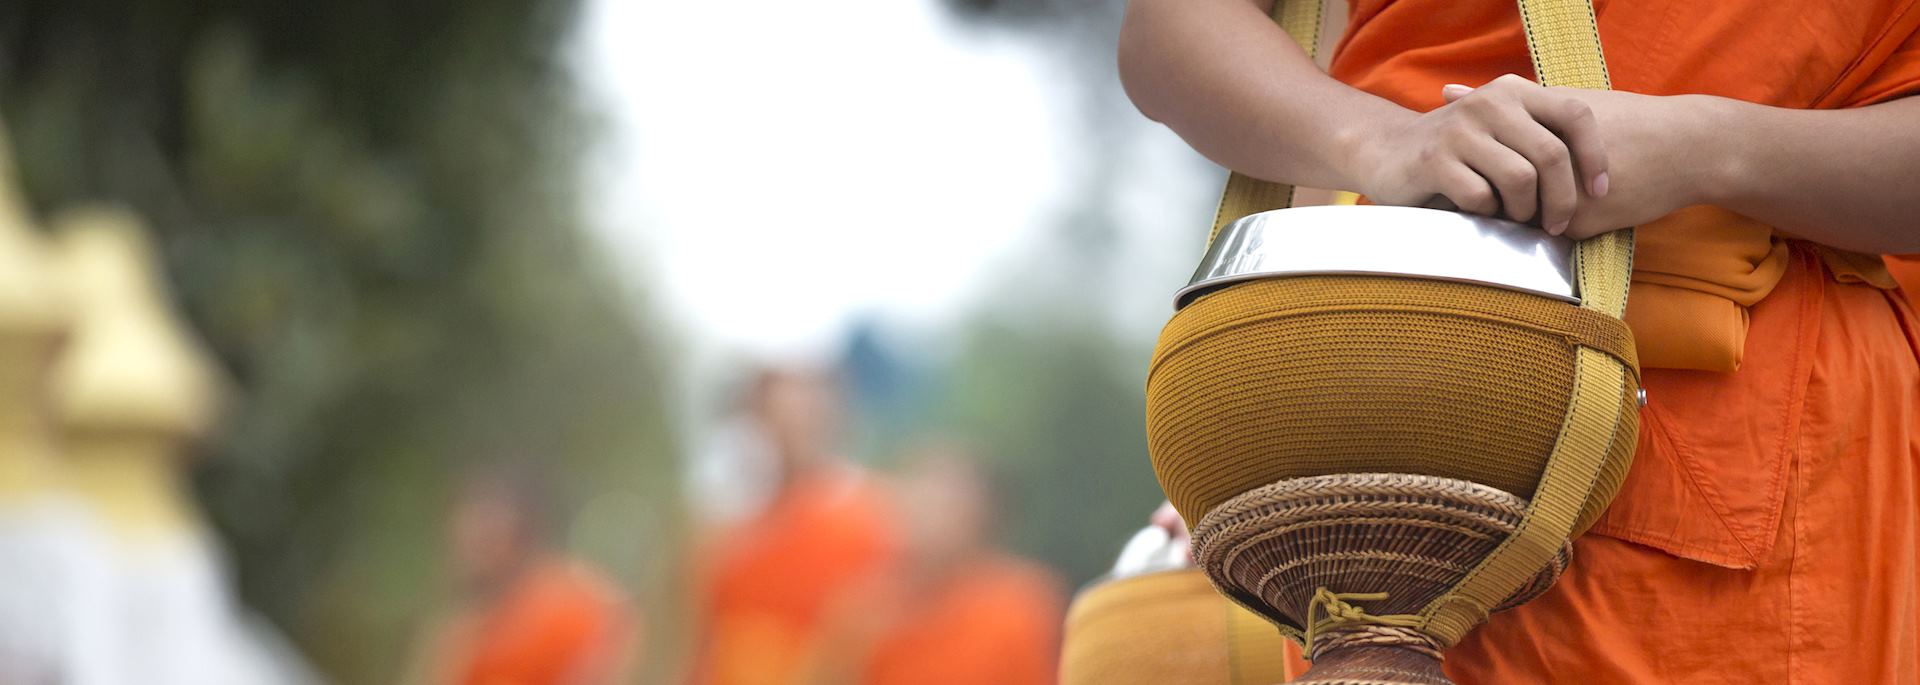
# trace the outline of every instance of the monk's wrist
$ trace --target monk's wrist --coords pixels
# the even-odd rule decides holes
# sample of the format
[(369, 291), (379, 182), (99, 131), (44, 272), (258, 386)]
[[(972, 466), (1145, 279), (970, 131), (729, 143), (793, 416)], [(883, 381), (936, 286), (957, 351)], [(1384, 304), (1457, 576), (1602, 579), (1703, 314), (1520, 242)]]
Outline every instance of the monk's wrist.
[(1328, 158), (1340, 181), (1336, 188), (1366, 195), (1376, 192), (1375, 180), (1386, 161), (1394, 153), (1390, 148), (1399, 138), (1392, 134), (1419, 116), (1417, 112), (1381, 101), (1384, 107), (1369, 107), (1365, 112), (1355, 112), (1341, 118), (1328, 137), (1331, 147)]
[(1689, 204), (1736, 206), (1753, 193), (1762, 180), (1755, 175), (1768, 148), (1766, 141), (1757, 139), (1758, 121), (1771, 108), (1726, 98), (1702, 95), (1686, 95), (1674, 97), (1681, 113), (1676, 122), (1684, 139), (1691, 141), (1686, 156), (1692, 160), (1691, 188), (1687, 188)]

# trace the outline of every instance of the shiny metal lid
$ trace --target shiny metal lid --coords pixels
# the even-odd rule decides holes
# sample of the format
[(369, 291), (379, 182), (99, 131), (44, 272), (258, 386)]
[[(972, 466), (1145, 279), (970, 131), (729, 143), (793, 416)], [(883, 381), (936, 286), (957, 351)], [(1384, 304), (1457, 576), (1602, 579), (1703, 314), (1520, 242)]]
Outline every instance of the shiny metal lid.
[(1229, 224), (1210, 245), (1189, 284), (1176, 294), (1176, 310), (1204, 293), (1232, 283), (1281, 276), (1345, 274), (1392, 275), (1465, 282), (1517, 290), (1577, 303), (1573, 266), (1574, 241), (1516, 222), (1441, 210), (1396, 206), (1347, 205), (1299, 207), (1256, 213)]

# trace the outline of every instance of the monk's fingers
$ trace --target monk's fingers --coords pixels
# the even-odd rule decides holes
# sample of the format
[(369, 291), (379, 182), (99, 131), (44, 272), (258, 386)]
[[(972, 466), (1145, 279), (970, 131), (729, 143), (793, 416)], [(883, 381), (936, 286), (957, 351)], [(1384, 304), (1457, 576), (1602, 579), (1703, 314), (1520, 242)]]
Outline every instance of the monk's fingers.
[[(1509, 219), (1521, 222), (1532, 221), (1539, 207), (1540, 193), (1546, 170), (1536, 169), (1536, 163), (1494, 137), (1483, 137), (1464, 151), (1463, 161), (1497, 192), (1499, 210)], [(1541, 134), (1551, 139), (1552, 135), (1540, 130)]]
[(1493, 135), (1500, 145), (1523, 158), (1536, 172), (1539, 207), (1538, 222), (1541, 227), (1556, 235), (1564, 232), (1574, 216), (1579, 200), (1579, 177), (1569, 148), (1565, 141), (1537, 123), (1529, 120), (1496, 129)]
[[(1575, 95), (1546, 89), (1524, 78), (1509, 74), (1477, 88), (1452, 83), (1441, 89), (1447, 105), (1424, 116), (1428, 135), (1400, 184), (1409, 196), (1423, 197), (1437, 192), (1468, 212), (1490, 215), (1503, 211), (1509, 219), (1537, 222), (1555, 232), (1564, 231), (1578, 208), (1584, 173), (1605, 174), (1606, 156), (1592, 114)], [(1376, 201), (1391, 193), (1375, 192)], [(1382, 190), (1391, 191), (1395, 184), (1388, 182)]]
[(1564, 143), (1565, 150), (1570, 153), (1580, 188), (1595, 198), (1605, 194), (1609, 159), (1600, 125), (1590, 106), (1579, 99), (1543, 88), (1536, 88), (1526, 92), (1523, 102), (1529, 114), (1544, 127), (1556, 134)]
[(1454, 163), (1443, 169), (1436, 180), (1439, 193), (1461, 211), (1487, 216), (1497, 216), (1500, 209), (1499, 199), (1492, 185), (1472, 168), (1463, 163)]

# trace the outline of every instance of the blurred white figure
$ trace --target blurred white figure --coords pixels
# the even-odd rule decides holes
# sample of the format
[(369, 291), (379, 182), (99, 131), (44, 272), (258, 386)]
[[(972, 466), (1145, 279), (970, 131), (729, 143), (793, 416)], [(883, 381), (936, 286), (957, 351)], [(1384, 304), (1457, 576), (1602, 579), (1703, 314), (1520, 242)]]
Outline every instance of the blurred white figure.
[(819, 365), (791, 359), (785, 363), (761, 365), (748, 376), (727, 418), (704, 440), (686, 469), (696, 522), (704, 531), (726, 530), (756, 517), (773, 500), (791, 474), (793, 459), (807, 461), (824, 458), (811, 452), (837, 450), (841, 439), (837, 427), (842, 421), (839, 397), (818, 397), (820, 390), (807, 383), (791, 383), (793, 374), (807, 376), (823, 374)]
[(112, 655), (90, 650), (89, 636), (101, 632), (111, 620), (107, 613), (110, 575), (97, 530), (64, 487), (64, 474), (47, 398), (50, 371), (68, 330), (70, 304), (51, 261), (52, 256), (19, 198), (11, 164), (0, 143), (0, 683), (111, 683), (98, 657)]
[(697, 522), (703, 530), (721, 530), (737, 525), (758, 513), (771, 498), (778, 484), (777, 459), (760, 421), (749, 415), (731, 416), (705, 439), (688, 467), (690, 499)]
[(207, 435), (215, 420), (219, 381), (213, 364), (173, 314), (153, 253), (137, 218), (123, 211), (96, 208), (70, 212), (56, 221), (57, 251), (76, 302), (78, 315), (70, 344), (55, 370), (53, 403), (65, 440), (66, 460), (76, 491), (106, 529), (116, 591), (111, 595), (113, 620), (105, 633), (88, 636), (87, 643), (101, 647), (100, 659), (115, 666), (114, 682), (209, 685), (272, 683), (305, 680), (302, 669), (267, 647), (231, 596), (215, 540), (188, 494), (185, 458), (193, 442)]

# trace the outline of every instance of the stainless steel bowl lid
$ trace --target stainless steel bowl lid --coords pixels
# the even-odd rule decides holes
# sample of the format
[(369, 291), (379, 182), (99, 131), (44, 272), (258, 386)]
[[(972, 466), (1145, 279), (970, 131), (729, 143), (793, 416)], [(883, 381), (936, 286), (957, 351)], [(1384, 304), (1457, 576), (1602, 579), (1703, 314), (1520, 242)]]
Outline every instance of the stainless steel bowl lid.
[(1391, 275), (1465, 282), (1528, 292), (1577, 304), (1573, 267), (1574, 241), (1514, 222), (1442, 210), (1391, 206), (1351, 205), (1301, 207), (1252, 214), (1228, 225), (1210, 245), (1189, 284), (1176, 294), (1175, 309), (1182, 308), (1200, 295), (1228, 284), (1270, 277), (1342, 274)]

